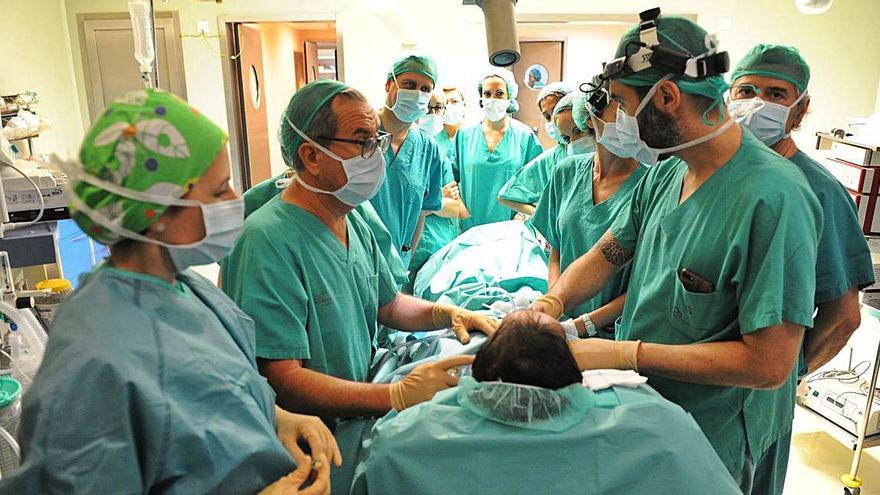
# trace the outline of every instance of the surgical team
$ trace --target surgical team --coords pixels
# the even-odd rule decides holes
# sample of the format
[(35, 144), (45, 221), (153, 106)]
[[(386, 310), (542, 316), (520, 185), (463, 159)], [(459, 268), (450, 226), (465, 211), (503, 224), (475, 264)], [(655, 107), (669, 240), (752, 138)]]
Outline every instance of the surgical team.
[[(797, 380), (836, 356), (860, 322), (858, 291), (876, 281), (852, 198), (835, 178), (796, 146), (791, 134), (808, 115), (810, 68), (794, 46), (758, 44), (730, 69), (715, 37), (687, 18), (657, 12), (626, 32), (602, 73), (576, 87), (560, 82), (544, 84), (536, 103), (556, 144), (545, 151), (531, 128), (510, 116), (519, 110), (517, 81), (507, 69), (491, 68), (471, 88), (441, 86), (436, 63), (427, 54), (404, 55), (389, 68), (383, 107), (374, 110), (360, 91), (340, 81), (318, 80), (295, 91), (281, 117), (280, 148), (290, 171), (250, 188), (241, 198), (231, 189), (226, 133), (189, 104), (166, 92), (142, 89), (108, 105), (85, 137), (77, 160), (61, 164), (76, 184), (70, 209), (84, 233), (110, 247), (110, 257), (88, 274), (56, 314), (42, 367), (24, 399), (21, 433), (22, 465), (0, 482), (1, 493), (292, 493), (535, 493), (578, 492), (782, 494), (788, 461)], [(506, 318), (412, 296), (413, 282), (428, 259), (471, 228), (521, 219), (548, 244), (548, 291)], [(438, 329), (450, 329), (460, 347), (477, 351), (426, 360), (393, 384), (371, 381), (370, 368), (379, 350)], [(342, 456), (339, 426), (358, 418), (374, 418), (360, 454)], [(477, 92), (483, 120), (465, 126), (465, 95)], [(189, 268), (216, 262), (222, 266), (218, 285)], [(597, 369), (616, 386), (587, 388), (580, 381)], [(359, 473), (343, 485), (330, 473), (347, 465)]]

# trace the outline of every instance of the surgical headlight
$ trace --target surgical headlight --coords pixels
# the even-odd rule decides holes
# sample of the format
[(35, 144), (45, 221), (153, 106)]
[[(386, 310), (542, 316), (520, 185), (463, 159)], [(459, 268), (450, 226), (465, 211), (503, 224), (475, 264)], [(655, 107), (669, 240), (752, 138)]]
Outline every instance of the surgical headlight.
[(580, 91), (587, 95), (587, 104), (590, 105), (596, 114), (601, 114), (610, 102), (610, 96), (606, 88), (607, 84), (603, 82), (601, 86), (597, 86), (592, 82), (584, 82), (579, 87)]
[[(717, 40), (712, 34), (706, 37), (706, 52), (697, 56), (693, 56), (676, 48), (661, 44), (658, 37), (657, 24), (661, 16), (660, 7), (640, 12), (640, 42), (631, 41), (625, 48), (625, 55), (604, 64), (602, 76), (606, 79), (616, 79), (648, 69), (655, 68), (666, 73), (698, 79), (722, 74), (728, 71), (730, 67), (728, 52), (717, 52)], [(633, 53), (629, 53), (632, 46), (638, 49)]]

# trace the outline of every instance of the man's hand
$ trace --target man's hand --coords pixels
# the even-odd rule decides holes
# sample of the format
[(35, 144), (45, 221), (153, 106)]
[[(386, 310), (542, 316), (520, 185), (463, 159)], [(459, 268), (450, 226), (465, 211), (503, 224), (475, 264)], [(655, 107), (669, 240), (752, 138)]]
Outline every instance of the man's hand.
[(395, 410), (400, 411), (417, 404), (431, 400), (436, 393), (447, 388), (458, 386), (458, 378), (448, 372), (452, 368), (472, 364), (475, 356), (467, 356), (463, 355), (447, 358), (439, 361), (421, 364), (414, 369), (405, 377), (401, 380), (392, 384), (389, 389), (392, 405)]
[(496, 331), (500, 323), (496, 318), (488, 316), (472, 311), (450, 305), (436, 304), (432, 310), (432, 319), (435, 327), (440, 328), (450, 327), (460, 342), (466, 345), (470, 340), (469, 331), (474, 330), (479, 331), (490, 337)]
[[(293, 457), (298, 465), (312, 464), (312, 457), (317, 458), (330, 459), (338, 468), (342, 463), (342, 457), (335, 439), (330, 431), (318, 417), (291, 413), (276, 407), (276, 420), (278, 437)], [(301, 440), (309, 446), (311, 457), (302, 450), (299, 445)]]

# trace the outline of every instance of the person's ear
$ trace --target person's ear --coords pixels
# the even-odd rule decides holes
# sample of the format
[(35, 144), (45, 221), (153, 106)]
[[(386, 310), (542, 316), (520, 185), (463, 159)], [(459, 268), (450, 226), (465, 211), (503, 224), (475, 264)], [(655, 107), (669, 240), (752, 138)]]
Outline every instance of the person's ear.
[(657, 89), (652, 99), (655, 107), (667, 113), (671, 114), (678, 110), (682, 103), (682, 94), (677, 84), (669, 80), (665, 80), (659, 84)]
[(307, 142), (303, 142), (299, 147), (297, 151), (299, 158), (304, 170), (310, 175), (316, 177), (320, 175), (321, 166), (319, 162), (319, 156), (322, 152), (311, 143)]
[(799, 129), (803, 120), (806, 116), (808, 112), (810, 103), (810, 97), (805, 97), (795, 108), (795, 112), (792, 112), (793, 118), (792, 126), (789, 130), (795, 129)]

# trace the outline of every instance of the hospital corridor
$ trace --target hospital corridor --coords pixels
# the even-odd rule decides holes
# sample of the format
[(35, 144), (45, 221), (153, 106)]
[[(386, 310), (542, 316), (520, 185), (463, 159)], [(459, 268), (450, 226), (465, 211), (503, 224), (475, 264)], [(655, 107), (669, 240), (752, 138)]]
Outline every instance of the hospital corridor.
[(880, 495), (880, 29), (880, 2), (871, 0), (0, 0), (0, 374), (0, 495), (557, 495)]

